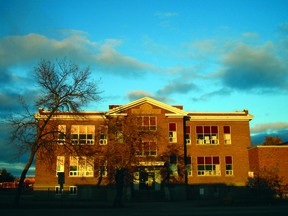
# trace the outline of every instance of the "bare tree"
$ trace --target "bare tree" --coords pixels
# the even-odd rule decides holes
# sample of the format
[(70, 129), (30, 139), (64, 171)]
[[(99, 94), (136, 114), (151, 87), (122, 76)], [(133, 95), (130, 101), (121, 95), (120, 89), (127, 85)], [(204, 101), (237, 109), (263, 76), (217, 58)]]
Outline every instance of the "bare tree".
[[(23, 99), (21, 103), (24, 108), (24, 112), (18, 115), (14, 114), (9, 120), (9, 122), (12, 126), (13, 130), (12, 135), (12, 142), (17, 144), (20, 154), (29, 151), (29, 158), (22, 172), (15, 198), (15, 205), (19, 205), (21, 193), (26, 175), (34, 159), (36, 152), (43, 149), (49, 153), (53, 152), (53, 147), (57, 139), (55, 139), (61, 131), (56, 128), (51, 130), (51, 126), (50, 122), (54, 114), (58, 112), (78, 112), (82, 107), (90, 102), (99, 101), (101, 92), (99, 90), (96, 82), (91, 78), (91, 73), (89, 67), (82, 69), (80, 68), (66, 59), (61, 60), (57, 60), (54, 62), (45, 60), (41, 60), (39, 64), (34, 69), (34, 74), (35, 82), (39, 88), (39, 94), (35, 98), (35, 103), (32, 107), (26, 104)], [(34, 115), (36, 108), (40, 108), (44, 110), (48, 110), (48, 112), (44, 112), (45, 116), (40, 123)]]

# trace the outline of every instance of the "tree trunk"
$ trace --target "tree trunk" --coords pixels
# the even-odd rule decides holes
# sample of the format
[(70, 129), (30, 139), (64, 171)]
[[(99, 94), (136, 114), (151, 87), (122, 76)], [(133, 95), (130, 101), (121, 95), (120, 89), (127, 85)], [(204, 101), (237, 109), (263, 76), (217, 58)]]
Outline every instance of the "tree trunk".
[(29, 160), (27, 162), (21, 174), (21, 177), (17, 188), (16, 191), (15, 197), (14, 204), (16, 207), (19, 207), (20, 203), (20, 200), (23, 189), (24, 183), (24, 181), (26, 177), (26, 175), (34, 159), (36, 151), (35, 151), (33, 147), (30, 152)]

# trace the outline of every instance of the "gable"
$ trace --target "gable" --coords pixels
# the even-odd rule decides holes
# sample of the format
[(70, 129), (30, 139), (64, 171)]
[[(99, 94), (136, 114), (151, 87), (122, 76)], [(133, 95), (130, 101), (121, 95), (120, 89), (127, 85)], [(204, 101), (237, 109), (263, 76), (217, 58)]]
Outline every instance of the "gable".
[(124, 113), (130, 112), (136, 114), (157, 114), (166, 113), (169, 115), (177, 115), (184, 116), (188, 113), (180, 109), (169, 105), (164, 103), (148, 97), (144, 97), (144, 98), (139, 99), (125, 105), (119, 106), (112, 109), (107, 112), (106, 115), (120, 115)]

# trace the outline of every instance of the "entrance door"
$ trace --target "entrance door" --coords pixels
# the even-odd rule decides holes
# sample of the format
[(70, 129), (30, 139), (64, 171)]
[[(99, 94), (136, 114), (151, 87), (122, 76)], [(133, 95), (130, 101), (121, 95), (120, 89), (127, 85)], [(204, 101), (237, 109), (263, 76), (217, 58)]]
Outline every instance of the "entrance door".
[(154, 172), (140, 172), (140, 180), (139, 189), (142, 190), (154, 190), (155, 184), (155, 176)]

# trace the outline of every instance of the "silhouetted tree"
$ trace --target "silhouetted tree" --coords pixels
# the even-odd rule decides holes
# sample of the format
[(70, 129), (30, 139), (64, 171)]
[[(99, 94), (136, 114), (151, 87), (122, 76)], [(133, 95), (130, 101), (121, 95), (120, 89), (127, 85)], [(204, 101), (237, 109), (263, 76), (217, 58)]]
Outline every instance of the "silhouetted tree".
[(263, 145), (278, 145), (284, 142), (282, 140), (280, 137), (268, 136), (267, 136), (266, 135), (265, 140), (262, 144)]
[(281, 197), (282, 193), (281, 183), (283, 182), (283, 178), (278, 175), (278, 169), (276, 168), (271, 168), (265, 167), (261, 169), (260, 168), (259, 172), (256, 172), (254, 176), (254, 181), (252, 187), (252, 188), (256, 194), (259, 198), (265, 201), (270, 201), (277, 197)]
[[(60, 111), (71, 112), (78, 112), (80, 108), (90, 102), (100, 101), (100, 91), (98, 90), (97, 83), (91, 77), (91, 73), (89, 68), (80, 69), (77, 65), (72, 63), (66, 59), (61, 60), (57, 60), (54, 62), (45, 60), (41, 60), (39, 64), (34, 69), (34, 75), (35, 83), (39, 88), (38, 95), (34, 95), (35, 99), (35, 103), (32, 107), (26, 104), (24, 100), (21, 101), (25, 112), (18, 114), (14, 114), (9, 121), (13, 129), (12, 136), (12, 140), (18, 147), (21, 153), (29, 151), (29, 158), (22, 172), (15, 198), (15, 204), (19, 206), (20, 197), (26, 175), (33, 161), (37, 151), (45, 149), (48, 158), (50, 153), (53, 153), (53, 146), (57, 140), (56, 138), (59, 133), (64, 133), (56, 129), (51, 131), (50, 125), (50, 121), (55, 113)], [(47, 112), (43, 112), (45, 116), (40, 122), (34, 115), (35, 110), (41, 107), (41, 110), (47, 110)]]
[(15, 177), (4, 168), (2, 169), (0, 169), (0, 182), (14, 182), (15, 178)]

